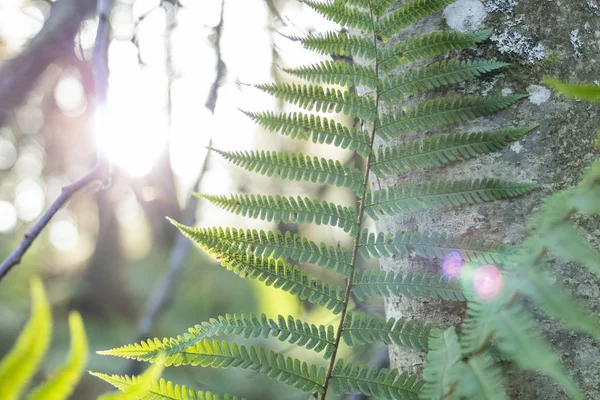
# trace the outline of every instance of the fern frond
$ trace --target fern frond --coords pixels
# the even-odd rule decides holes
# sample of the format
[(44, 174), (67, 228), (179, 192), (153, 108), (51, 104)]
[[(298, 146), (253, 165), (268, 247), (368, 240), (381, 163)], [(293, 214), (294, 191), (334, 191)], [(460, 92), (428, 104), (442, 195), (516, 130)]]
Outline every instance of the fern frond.
[(391, 257), (395, 255), (414, 252), (424, 258), (443, 258), (448, 251), (459, 251), (465, 261), (470, 261), (482, 264), (503, 264), (508, 256), (516, 253), (509, 245), (490, 242), (485, 240), (462, 236), (451, 236), (444, 233), (433, 233), (399, 232), (386, 234), (380, 231), (377, 235), (364, 229), (360, 235), (359, 250), (360, 254), (367, 259), (372, 258)]
[(387, 46), (378, 52), (377, 59), (379, 67), (382, 71), (388, 72), (401, 65), (411, 62), (444, 54), (454, 50), (460, 50), (471, 47), (480, 42), (488, 38), (492, 32), (491, 30), (484, 30), (471, 33), (463, 33), (452, 31), (436, 31), (428, 33), (416, 38), (412, 38), (402, 41), (392, 46)]
[(381, 138), (388, 140), (410, 131), (419, 131), (431, 129), (442, 126), (465, 122), (476, 118), (493, 114), (507, 108), (527, 95), (510, 95), (508, 96), (468, 97), (459, 97), (448, 99), (438, 99), (422, 102), (411, 108), (399, 114), (386, 114), (382, 119), (381, 125), (377, 127), (377, 133)]
[(292, 37), (288, 37), (292, 40), (301, 42), (304, 48), (317, 52), (319, 54), (337, 56), (348, 56), (372, 59), (377, 56), (377, 51), (372, 39), (365, 37), (353, 35), (346, 32), (328, 32), (321, 34), (312, 34), (304, 38)]
[(355, 8), (345, 6), (345, 4), (339, 2), (320, 2), (309, 0), (301, 0), (302, 3), (306, 4), (327, 19), (336, 23), (342, 26), (352, 27), (364, 31), (373, 31), (373, 21), (369, 13), (363, 11)]
[(375, 28), (375, 32), (385, 40), (428, 15), (440, 10), (457, 0), (411, 0), (398, 9), (392, 12), (383, 18), (377, 21)]
[[(184, 385), (178, 385), (164, 379), (157, 381), (153, 381), (150, 388), (142, 396), (137, 398), (143, 400), (234, 400), (246, 400), (236, 396), (232, 396), (228, 394), (221, 396), (208, 392), (197, 391)], [(141, 378), (135, 376), (127, 376), (111, 375), (96, 373), (91, 374), (104, 380), (118, 389), (125, 391), (138, 384)]]
[(273, 132), (277, 132), (293, 139), (312, 140), (313, 143), (323, 143), (330, 144), (343, 149), (349, 149), (355, 151), (363, 157), (367, 157), (371, 152), (370, 139), (367, 133), (354, 129), (350, 129), (335, 121), (310, 114), (297, 113), (295, 112), (288, 114), (278, 114), (270, 112), (262, 113), (254, 113), (246, 112), (244, 113), (265, 129)]
[(551, 230), (543, 232), (540, 239), (550, 251), (566, 260), (583, 264), (593, 273), (600, 277), (600, 253), (595, 249), (593, 245), (583, 238), (580, 231), (567, 221), (564, 221), (554, 226)]
[(267, 318), (264, 313), (259, 317), (253, 314), (228, 314), (208, 320), (188, 329), (188, 332), (175, 338), (151, 339), (105, 351), (97, 352), (100, 354), (133, 358), (139, 361), (145, 361), (156, 362), (163, 352), (168, 358), (210, 337), (236, 334), (245, 338), (272, 337), (318, 352), (325, 350), (324, 356), (327, 360), (332, 353), (335, 340), (333, 326), (314, 326), (289, 316), (285, 318), (279, 315), (277, 321)]
[(331, 377), (330, 384), (335, 393), (340, 394), (361, 393), (379, 399), (393, 400), (402, 399), (407, 399), (416, 400), (424, 382), (419, 379), (416, 375), (410, 375), (405, 372), (401, 373), (396, 369), (391, 370), (385, 369), (378, 369), (377, 367), (347, 363), (347, 365), (341, 358), (336, 364)]
[(97, 400), (118, 400), (147, 399), (154, 399), (155, 397), (151, 392), (154, 382), (158, 381), (164, 369), (165, 358), (161, 356), (160, 361), (146, 369), (141, 375), (133, 377), (126, 376), (110, 375), (100, 373), (90, 372), (90, 374), (104, 380), (119, 389), (119, 392), (110, 392), (99, 397)]
[(432, 336), (429, 340), (429, 346), (430, 350), (427, 355), (427, 362), (424, 367), (423, 376), (425, 383), (423, 389), (420, 394), (419, 398), (425, 400), (439, 400), (451, 393), (452, 387), (460, 378), (456, 367), (460, 362), (462, 356), (457, 334), (454, 327), (448, 327), (441, 335)]
[(337, 226), (352, 235), (356, 234), (357, 227), (355, 213), (352, 208), (307, 198), (297, 197), (288, 197), (247, 194), (242, 195), (220, 196), (197, 194), (197, 197), (204, 199), (225, 210), (236, 214), (269, 221), (289, 223), (311, 223)]
[[(236, 367), (255, 370), (262, 374), (307, 392), (313, 391), (321, 392), (325, 373), (324, 368), (318, 368), (314, 365), (309, 366), (305, 362), (278, 354), (272, 351), (266, 351), (263, 347), (242, 346), (224, 341), (211, 341), (207, 339), (166, 358), (165, 366), (172, 366), (188, 365), (218, 368)], [(127, 355), (115, 354), (125, 358), (134, 358)]]
[(369, 97), (356, 95), (347, 91), (331, 88), (324, 88), (320, 86), (289, 84), (261, 84), (254, 87), (273, 96), (305, 109), (326, 112), (331, 112), (348, 114), (369, 121), (374, 121), (377, 117), (377, 111), (374, 101)]
[(229, 250), (215, 253), (217, 257), (226, 268), (243, 278), (255, 279), (269, 286), (283, 290), (297, 296), (301, 299), (324, 306), (336, 315), (343, 309), (344, 291), (343, 287), (325, 283), (298, 267), (278, 260), (262, 258), (247, 254), (236, 253), (234, 247)]
[(563, 368), (559, 358), (537, 329), (537, 324), (527, 313), (520, 304), (516, 303), (500, 310), (494, 317), (494, 330), (499, 340), (498, 347), (502, 350), (515, 355), (515, 361), (521, 368), (541, 372), (551, 377), (560, 384), (569, 397), (573, 399), (581, 399), (582, 397), (577, 386)]
[(459, 281), (452, 279), (448, 279), (437, 274), (408, 274), (380, 271), (367, 271), (357, 274), (354, 280), (352, 289), (352, 293), (361, 301), (367, 298), (375, 296), (387, 296), (424, 297), (452, 301), (464, 301), (465, 297)]
[(441, 330), (428, 323), (418, 320), (411, 320), (390, 318), (390, 319), (370, 317), (356, 313), (348, 313), (344, 321), (342, 336), (348, 346), (352, 346), (356, 344), (375, 343), (379, 342), (387, 344), (393, 344), (425, 351), (428, 349), (428, 341), (430, 336), (439, 334)]
[[(370, 6), (372, 11), (376, 16), (380, 16), (384, 14), (387, 10), (389, 10), (391, 6), (394, 2), (394, 0), (371, 0), (370, 2)], [(355, 5), (365, 4), (363, 0), (354, 0), (355, 3), (360, 3)], [(348, 3), (352, 3), (352, 0), (349, 0)]]
[(520, 139), (537, 126), (527, 126), (529, 127), (496, 130), (491, 132), (457, 133), (443, 135), (426, 138), (423, 142), (415, 142), (391, 146), (380, 146), (371, 164), (371, 170), (377, 177), (382, 177), (403, 172), (407, 170), (429, 167), (439, 167), (454, 161), (471, 159), (483, 155), (502, 150), (509, 143)]
[(315, 83), (356, 86), (361, 85), (374, 89), (378, 86), (379, 80), (373, 68), (341, 61), (325, 61), (315, 65), (293, 68), (284, 68), (283, 71), (311, 82)]
[(507, 395), (505, 389), (505, 382), (502, 369), (494, 360), (491, 356), (484, 352), (474, 357), (469, 358), (466, 362), (460, 362), (457, 373), (460, 378), (457, 383), (455, 393), (459, 398), (474, 399), (503, 400), (507, 399)]
[(450, 181), (428, 181), (398, 186), (367, 193), (366, 200), (365, 213), (375, 220), (402, 213), (423, 209), (431, 209), (476, 204), (521, 196), (537, 186), (532, 183), (523, 183), (507, 182), (494, 179), (477, 179), (472, 181), (468, 180)]
[(494, 319), (498, 311), (504, 306), (504, 302), (498, 301), (488, 302), (468, 301), (467, 315), (461, 326), (461, 335), (460, 342), (464, 354), (472, 354), (483, 348), (487, 347), (488, 343), (492, 336), (494, 327)]
[(36, 400), (67, 399), (71, 395), (80, 379), (88, 357), (88, 344), (85, 329), (80, 314), (76, 312), (72, 312), (69, 316), (69, 327), (71, 339), (71, 344), (69, 356), (67, 363), (48, 380), (41, 384), (29, 394), (28, 400)]
[(13, 347), (4, 357), (0, 363), (0, 399), (7, 400), (17, 400), (33, 376), (47, 350), (51, 338), (52, 324), (51, 309), (42, 282), (38, 277), (31, 281), (31, 315)]
[(288, 152), (264, 151), (227, 152), (214, 148), (210, 148), (232, 163), (246, 170), (268, 176), (275, 176), (279, 178), (297, 181), (306, 180), (314, 183), (334, 185), (340, 187), (345, 187), (353, 191), (357, 196), (361, 196), (365, 189), (362, 172), (358, 169), (343, 165), (337, 160), (306, 156), (301, 153), (297, 154)]
[(350, 255), (347, 249), (340, 247), (327, 246), (324, 242), (319, 245), (299, 235), (288, 232), (255, 230), (217, 227), (209, 228), (193, 228), (171, 221), (187, 237), (199, 245), (211, 249), (226, 249), (233, 245), (242, 252), (250, 252), (259, 257), (271, 257), (275, 258), (286, 257), (298, 262), (315, 264), (337, 272), (344, 277), (348, 277), (351, 271)]
[(501, 68), (508, 66), (509, 64), (501, 62), (487, 60), (477, 61), (464, 61), (451, 60), (417, 68), (406, 72), (395, 77), (389, 78), (382, 82), (379, 94), (382, 101), (397, 101), (402, 99), (407, 96), (429, 89), (433, 89), (460, 82), (466, 81)]

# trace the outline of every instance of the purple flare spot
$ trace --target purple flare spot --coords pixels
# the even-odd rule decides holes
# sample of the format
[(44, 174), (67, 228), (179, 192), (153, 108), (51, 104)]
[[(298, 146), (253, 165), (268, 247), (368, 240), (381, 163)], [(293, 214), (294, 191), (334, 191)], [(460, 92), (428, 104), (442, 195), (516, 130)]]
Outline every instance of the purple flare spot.
[(446, 252), (441, 260), (441, 269), (442, 275), (448, 278), (459, 278), (460, 274), (465, 261), (460, 251), (456, 250), (452, 250), (447, 252)]
[(480, 299), (485, 300), (492, 300), (500, 294), (503, 288), (503, 280), (502, 273), (497, 266), (488, 264), (489, 265), (484, 265), (477, 270), (473, 278), (473, 283), (475, 292)]

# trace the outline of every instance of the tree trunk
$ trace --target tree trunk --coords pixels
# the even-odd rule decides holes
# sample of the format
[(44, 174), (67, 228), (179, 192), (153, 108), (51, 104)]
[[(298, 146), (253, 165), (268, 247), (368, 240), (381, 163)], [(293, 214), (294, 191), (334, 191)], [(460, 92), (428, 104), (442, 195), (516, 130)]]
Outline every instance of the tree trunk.
[[(501, 126), (511, 127), (519, 123), (540, 123), (539, 128), (501, 152), (438, 169), (431, 169), (397, 176), (384, 182), (372, 182), (373, 188), (423, 179), (455, 180), (489, 177), (515, 181), (536, 181), (541, 188), (532, 194), (513, 200), (432, 212), (424, 212), (381, 220), (377, 231), (394, 232), (399, 230), (443, 232), (517, 244), (522, 240), (528, 218), (543, 196), (572, 185), (578, 181), (582, 171), (596, 156), (594, 141), (600, 121), (600, 109), (596, 106), (571, 101), (549, 91), (540, 81), (545, 74), (571, 81), (593, 81), (598, 79), (597, 57), (599, 53), (600, 19), (600, 2), (573, 0), (552, 1), (526, 0), (517, 3), (509, 0), (489, 0), (485, 6), (478, 0), (460, 0), (441, 13), (424, 20), (401, 36), (412, 36), (439, 29), (445, 24), (452, 29), (472, 30), (494, 28), (492, 39), (468, 54), (513, 62), (512, 68), (495, 77), (455, 88), (455, 94), (476, 93), (502, 94), (509, 93), (530, 93), (531, 97), (508, 111), (451, 130), (488, 130)], [(587, 398), (600, 400), (600, 346), (587, 335), (563, 330), (553, 321), (538, 313), (540, 326)], [(392, 298), (386, 303), (387, 317), (419, 318), (444, 326), (458, 323), (465, 306), (420, 299)], [(567, 396), (549, 378), (509, 367), (510, 399), (563, 399)], [(567, 286), (594, 311), (600, 310), (600, 282), (584, 269), (574, 265), (556, 264), (553, 272), (559, 281)], [(438, 271), (440, 263), (399, 256), (382, 260), (381, 268), (397, 272)], [(403, 371), (420, 373), (425, 355), (395, 346), (390, 346), (391, 365)], [(600, 223), (596, 221), (582, 221), (581, 225), (588, 235), (595, 231), (594, 243), (598, 243)]]

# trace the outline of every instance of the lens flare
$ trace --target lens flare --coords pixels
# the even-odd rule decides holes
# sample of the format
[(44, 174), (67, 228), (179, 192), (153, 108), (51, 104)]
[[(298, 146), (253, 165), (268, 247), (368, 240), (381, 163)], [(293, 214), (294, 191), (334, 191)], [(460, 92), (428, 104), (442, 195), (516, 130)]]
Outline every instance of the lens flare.
[(489, 264), (481, 266), (475, 273), (473, 279), (473, 284), (476, 295), (483, 300), (492, 300), (498, 296), (502, 292), (503, 286), (503, 279), (502, 274), (498, 267)]
[(460, 274), (465, 261), (460, 251), (456, 250), (452, 250), (445, 253), (441, 260), (441, 271), (442, 275), (448, 278), (459, 278)]

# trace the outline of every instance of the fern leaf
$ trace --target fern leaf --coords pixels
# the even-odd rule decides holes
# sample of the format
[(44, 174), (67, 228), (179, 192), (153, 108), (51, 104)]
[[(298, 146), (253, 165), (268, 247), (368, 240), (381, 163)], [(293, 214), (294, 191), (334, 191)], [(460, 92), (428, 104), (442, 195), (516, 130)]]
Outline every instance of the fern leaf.
[(600, 277), (600, 253), (581, 235), (580, 231), (568, 222), (563, 222), (558, 225), (555, 225), (551, 230), (543, 232), (540, 238), (549, 250), (566, 260), (583, 264), (593, 273)]
[(144, 399), (154, 399), (157, 397), (152, 393), (153, 383), (159, 379), (164, 369), (165, 358), (161, 357), (160, 361), (148, 368), (139, 376), (134, 377), (102, 374), (103, 373), (90, 372), (90, 374), (99, 378), (107, 382), (117, 388), (121, 392), (110, 392), (98, 398), (98, 400), (121, 400)]
[(326, 112), (332, 112), (348, 114), (369, 121), (374, 121), (377, 117), (377, 111), (374, 101), (369, 97), (356, 95), (347, 91), (343, 91), (332, 88), (324, 88), (319, 86), (288, 84), (262, 84), (255, 87), (273, 96), (305, 109)]
[(421, 92), (425, 90), (432, 89), (469, 80), (482, 75), (507, 66), (509, 64), (501, 62), (485, 60), (479, 61), (464, 61), (450, 60), (414, 69), (394, 77), (383, 80), (380, 92), (380, 99), (384, 101), (392, 102), (400, 100), (409, 95)]
[(442, 9), (457, 0), (411, 0), (403, 5), (402, 7), (377, 21), (375, 28), (376, 33), (381, 36), (384, 40), (399, 32), (403, 29), (413, 24), (424, 17)]
[[(184, 385), (178, 385), (164, 379), (151, 382), (151, 386), (142, 394), (137, 398), (143, 400), (234, 400), (245, 400), (245, 399), (226, 394), (222, 397), (218, 395), (208, 392), (197, 391)], [(140, 378), (136, 376), (132, 377), (128, 376), (110, 375), (95, 373), (91, 374), (102, 379), (121, 390), (125, 391), (139, 384)]]
[(472, 301), (468, 302), (467, 315), (461, 326), (461, 338), (460, 342), (464, 354), (472, 354), (487, 346), (487, 344), (493, 333), (494, 321), (496, 313), (504, 306), (504, 302), (499, 301), (487, 302)]
[[(262, 374), (307, 392), (314, 391), (321, 392), (325, 373), (324, 368), (318, 368), (314, 365), (309, 366), (305, 363), (298, 360), (278, 354), (272, 351), (266, 351), (263, 347), (245, 346), (238, 346), (235, 342), (231, 344), (225, 341), (219, 342), (215, 340), (211, 342), (207, 339), (166, 358), (165, 366), (174, 366), (187, 365), (220, 368), (236, 367), (255, 370)], [(126, 358), (137, 358), (122, 354), (115, 355)]]
[(426, 351), (428, 348), (428, 342), (430, 335), (436, 335), (440, 332), (439, 328), (435, 328), (432, 324), (425, 323), (419, 320), (411, 320), (390, 318), (390, 319), (370, 317), (355, 313), (348, 313), (344, 321), (344, 325), (342, 333), (344, 340), (348, 346), (352, 346), (356, 344), (375, 343), (379, 342), (387, 344), (396, 344), (402, 346)]
[(452, 99), (438, 99), (422, 102), (400, 114), (383, 116), (381, 124), (377, 129), (377, 133), (381, 138), (388, 140), (410, 131), (419, 131), (431, 129), (441, 126), (465, 122), (480, 117), (493, 114), (507, 108), (527, 95), (510, 95), (508, 96), (468, 97), (459, 97)]
[(289, 223), (311, 223), (337, 226), (352, 235), (356, 234), (357, 227), (355, 213), (352, 208), (302, 197), (288, 197), (261, 195), (233, 195), (229, 197), (197, 194), (197, 197), (204, 199), (225, 210), (236, 214), (269, 221)]
[(458, 367), (457, 375), (460, 377), (457, 383), (455, 392), (459, 398), (474, 399), (501, 400), (507, 399), (507, 395), (505, 390), (503, 372), (501, 367), (496, 363), (492, 357), (484, 352), (474, 357), (469, 358), (466, 362), (461, 362)]
[(361, 393), (379, 399), (393, 400), (400, 399), (416, 399), (424, 383), (415, 375), (410, 375), (406, 372), (400, 373), (397, 369), (389, 370), (365, 365), (345, 364), (341, 358), (335, 365), (330, 382), (333, 391), (338, 394)]
[(0, 398), (4, 400), (17, 400), (31, 379), (47, 350), (51, 335), (52, 327), (51, 309), (46, 296), (42, 282), (37, 278), (31, 281), (31, 295), (32, 303), (31, 316), (26, 325), (23, 329), (13, 347), (0, 363)]
[(293, 153), (270, 151), (228, 152), (210, 148), (234, 164), (246, 170), (264, 175), (297, 181), (306, 180), (314, 183), (334, 185), (340, 187), (345, 187), (353, 191), (357, 196), (361, 196), (365, 189), (363, 174), (359, 169), (345, 166), (336, 160), (306, 156), (301, 153), (297, 154)]
[(80, 314), (76, 312), (72, 312), (69, 316), (69, 325), (71, 340), (70, 354), (67, 363), (48, 380), (36, 388), (32, 392), (28, 397), (29, 400), (60, 400), (69, 398), (79, 381), (86, 363), (88, 354), (88, 344), (84, 326)]
[(423, 209), (432, 209), (488, 202), (520, 196), (532, 190), (536, 185), (532, 183), (523, 183), (507, 182), (494, 179), (477, 179), (472, 181), (467, 180), (453, 181), (426, 181), (419, 183), (403, 185), (367, 193), (365, 211), (370, 217), (376, 220), (398, 214)]
[(415, 142), (391, 146), (379, 147), (376, 156), (372, 159), (371, 170), (375, 175), (381, 178), (386, 176), (403, 172), (410, 169), (416, 169), (428, 167), (440, 167), (450, 162), (466, 160), (501, 150), (509, 143), (520, 139), (537, 126), (527, 126), (529, 127), (496, 130), (490, 132), (458, 133), (443, 135), (427, 138), (422, 142)]
[(269, 112), (263, 113), (256, 113), (244, 112), (264, 129), (275, 132), (288, 136), (293, 139), (312, 140), (313, 143), (323, 143), (330, 144), (343, 149), (349, 149), (355, 151), (363, 157), (366, 158), (371, 152), (370, 140), (369, 135), (364, 132), (350, 129), (335, 121), (310, 114), (306, 115), (301, 113), (277, 114)]
[(315, 65), (296, 68), (284, 68), (283, 70), (288, 73), (314, 83), (328, 84), (332, 84), (344, 86), (356, 86), (360, 85), (375, 89), (378, 85), (378, 78), (373, 68), (341, 61), (325, 61)]
[(317, 52), (319, 54), (337, 56), (359, 57), (371, 59), (376, 58), (377, 51), (372, 39), (360, 36), (352, 35), (346, 32), (328, 32), (323, 34), (313, 34), (304, 38), (292, 37), (288, 38), (292, 40), (301, 42), (304, 48)]
[(345, 4), (338, 2), (329, 2), (323, 3), (310, 0), (300, 0), (303, 2), (327, 19), (336, 23), (342, 26), (352, 27), (364, 31), (373, 31), (373, 21), (369, 13), (350, 7), (346, 7)]
[(367, 2), (364, 0), (336, 0), (342, 2), (348, 5), (354, 6), (367, 9), (368, 7), (372, 11), (375, 16), (381, 16), (386, 11), (390, 8), (394, 1), (395, 0), (370, 0)]
[(549, 86), (557, 90), (564, 95), (573, 98), (584, 100), (591, 103), (600, 102), (600, 86), (595, 83), (571, 83), (563, 82), (551, 77), (545, 77), (544, 82)]
[(499, 339), (498, 346), (502, 350), (515, 355), (515, 362), (522, 368), (541, 372), (551, 377), (562, 386), (571, 399), (581, 399), (582, 397), (576, 385), (568, 374), (564, 370), (557, 355), (538, 331), (536, 322), (526, 313), (522, 306), (517, 303), (501, 309), (494, 317), (494, 331)]
[(364, 271), (356, 275), (351, 292), (361, 301), (369, 297), (378, 296), (385, 296), (426, 297), (436, 299), (441, 299), (449, 301), (464, 301), (465, 299), (460, 283), (456, 280), (452, 279), (448, 279), (436, 274), (406, 274), (381, 271)]
[(439, 400), (445, 397), (451, 393), (452, 387), (460, 378), (456, 367), (460, 362), (462, 356), (457, 334), (454, 327), (448, 327), (442, 334), (430, 337), (429, 346), (430, 350), (427, 355), (427, 362), (424, 368), (423, 377), (425, 384), (419, 398), (425, 400)]
[[(235, 245), (237, 249), (243, 252), (250, 252), (259, 257), (271, 257), (275, 258), (286, 257), (298, 262), (315, 264), (337, 272), (344, 277), (348, 277), (351, 271), (350, 255), (347, 249), (340, 247), (327, 246), (324, 242), (319, 245), (299, 235), (288, 232), (255, 230), (239, 230), (235, 228), (224, 228), (220, 227), (208, 228), (193, 228), (171, 221), (186, 236), (199, 245), (211, 249), (226, 249), (230, 245)], [(225, 248), (218, 245), (226, 243)]]
[(465, 261), (470, 261), (482, 264), (502, 264), (506, 261), (507, 257), (515, 252), (509, 245), (499, 244), (480, 239), (463, 236), (451, 236), (444, 233), (433, 233), (399, 232), (386, 234), (380, 231), (377, 235), (364, 229), (360, 235), (359, 250), (360, 254), (367, 259), (374, 258), (391, 257), (395, 255), (414, 252), (423, 258), (443, 258), (447, 252), (458, 250)]
[(240, 335), (245, 338), (270, 337), (278, 338), (282, 342), (286, 341), (318, 352), (325, 350), (324, 357), (329, 358), (332, 353), (335, 340), (334, 329), (332, 325), (318, 327), (301, 321), (289, 315), (287, 319), (279, 315), (277, 321), (267, 318), (264, 313), (259, 317), (253, 314), (227, 314), (209, 320), (188, 329), (187, 333), (178, 336), (161, 340), (157, 338), (101, 352), (99, 354), (133, 358), (139, 361), (156, 362), (162, 354), (171, 357), (200, 342), (210, 337), (229, 335)]
[(436, 31), (428, 33), (416, 38), (411, 38), (400, 42), (395, 45), (385, 47), (377, 54), (377, 61), (381, 71), (388, 72), (401, 65), (411, 62), (444, 54), (454, 50), (460, 50), (471, 47), (480, 42), (488, 38), (491, 34), (492, 30), (485, 30), (471, 33), (463, 33), (451, 31)]

